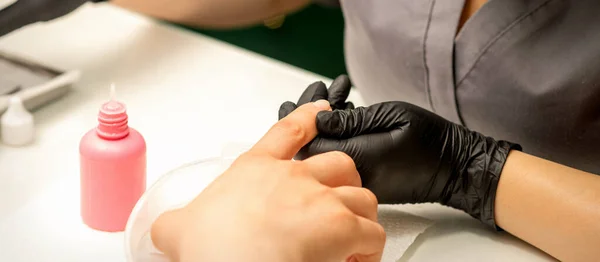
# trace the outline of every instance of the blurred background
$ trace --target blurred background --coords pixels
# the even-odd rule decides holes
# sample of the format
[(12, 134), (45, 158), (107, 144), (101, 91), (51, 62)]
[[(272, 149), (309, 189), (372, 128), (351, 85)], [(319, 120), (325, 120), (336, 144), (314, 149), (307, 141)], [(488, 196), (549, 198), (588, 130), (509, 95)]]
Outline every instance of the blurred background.
[(281, 18), (275, 18), (265, 24), (243, 29), (227, 30), (205, 30), (177, 25), (189, 30), (201, 33), (229, 43), (261, 54), (330, 78), (346, 73), (343, 49), (343, 34), (344, 22), (341, 8), (330, 8), (316, 5), (312, 5), (297, 13), (286, 16), (280, 27)]

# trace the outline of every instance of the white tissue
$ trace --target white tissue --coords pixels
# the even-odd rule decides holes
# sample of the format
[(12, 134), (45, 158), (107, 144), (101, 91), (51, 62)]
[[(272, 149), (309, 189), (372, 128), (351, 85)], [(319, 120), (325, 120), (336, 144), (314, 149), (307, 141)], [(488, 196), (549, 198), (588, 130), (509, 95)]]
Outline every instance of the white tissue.
[(429, 226), (433, 225), (433, 221), (401, 211), (401, 205), (380, 205), (378, 212), (378, 222), (384, 227), (386, 234), (386, 242), (382, 259), (381, 262), (395, 262), (399, 260), (419, 235), (425, 231)]

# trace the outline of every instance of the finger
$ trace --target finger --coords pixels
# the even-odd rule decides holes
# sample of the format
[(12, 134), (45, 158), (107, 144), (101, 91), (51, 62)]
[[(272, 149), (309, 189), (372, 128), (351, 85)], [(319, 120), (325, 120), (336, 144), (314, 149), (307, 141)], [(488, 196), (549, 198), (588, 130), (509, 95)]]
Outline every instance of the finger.
[(373, 169), (378, 167), (373, 166), (372, 161), (367, 160), (386, 156), (386, 152), (381, 149), (392, 143), (393, 139), (389, 132), (380, 133), (368, 134), (343, 140), (317, 137), (301, 149), (297, 154), (295, 159), (300, 160), (308, 159), (323, 153), (335, 151), (341, 151), (352, 158), (355, 166), (361, 176), (361, 183), (363, 187), (371, 187), (370, 183), (374, 182), (373, 178), (363, 176), (373, 171)]
[(380, 260), (385, 246), (386, 236), (385, 232), (382, 226), (378, 223), (363, 217), (358, 217), (358, 229), (351, 233), (354, 240), (354, 248), (349, 255), (354, 255), (355, 261), (366, 262), (379, 262)]
[(349, 95), (351, 88), (351, 82), (347, 75), (339, 75), (333, 82), (329, 88), (328, 93), (329, 99), (328, 99), (334, 109), (345, 109), (347, 99)]
[(382, 103), (367, 107), (360, 107), (350, 110), (338, 110), (330, 112), (322, 112), (317, 115), (317, 128), (321, 136), (337, 138), (343, 139), (353, 137), (364, 134), (383, 132), (399, 128), (409, 123), (405, 120), (407, 113), (407, 107), (403, 107), (401, 103)]
[[(384, 133), (369, 134), (345, 139), (335, 139), (319, 137), (316, 138), (301, 149), (298, 153), (296, 157), (297, 160), (304, 160), (314, 156), (328, 152), (337, 151), (343, 152), (352, 158), (357, 169), (360, 170), (360, 163), (356, 158), (364, 155), (364, 153), (369, 152), (371, 148), (377, 148), (383, 145), (391, 143), (391, 138), (388, 132)], [(377, 152), (382, 154), (385, 152)]]
[(275, 124), (253, 147), (249, 152), (269, 155), (276, 158), (288, 160), (292, 158), (299, 150), (316, 136), (317, 132), (315, 124), (315, 120), (316, 114), (320, 111), (330, 109), (329, 102), (322, 100), (314, 103), (310, 103), (299, 107), (287, 116)]
[(359, 255), (361, 254), (354, 255), (354, 261), (352, 262), (380, 262), (382, 258), (382, 255), (383, 251), (378, 253), (367, 255)]
[(308, 86), (300, 97), (298, 101), (297, 105), (300, 106), (307, 103), (314, 102), (320, 100), (327, 100), (328, 98), (328, 91), (326, 85), (322, 82), (319, 81), (312, 84)]
[(347, 102), (344, 108), (342, 109), (355, 109), (355, 105), (351, 102)]
[(169, 257), (173, 255), (177, 247), (174, 244), (176, 239), (180, 238), (182, 233), (181, 229), (182, 221), (180, 214), (180, 208), (175, 210), (171, 210), (164, 213), (159, 216), (152, 225), (150, 235), (152, 242), (157, 249)]
[(344, 205), (349, 209), (355, 214), (373, 221), (377, 223), (377, 212), (378, 202), (376, 196), (369, 190), (365, 188), (359, 187), (343, 186), (332, 189), (338, 196)]
[(286, 101), (280, 106), (278, 119), (280, 120), (287, 116), (288, 115), (296, 109), (297, 109), (298, 106), (292, 102), (288, 101)]
[(309, 169), (311, 174), (322, 184), (330, 187), (349, 186), (361, 187), (361, 179), (353, 161), (348, 155), (338, 151), (335, 151), (313, 156), (301, 162), (302, 165)]

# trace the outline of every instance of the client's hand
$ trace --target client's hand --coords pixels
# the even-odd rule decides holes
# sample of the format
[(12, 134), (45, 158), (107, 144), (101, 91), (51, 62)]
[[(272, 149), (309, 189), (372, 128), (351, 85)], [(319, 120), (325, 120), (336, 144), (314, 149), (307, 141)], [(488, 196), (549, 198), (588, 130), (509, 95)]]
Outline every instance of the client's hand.
[(360, 178), (351, 158), (341, 152), (331, 152), (312, 157), (302, 161), (290, 161), (297, 151), (316, 136), (315, 117), (319, 111), (330, 109), (326, 100), (303, 105), (280, 121), (250, 150), (237, 159), (229, 169), (219, 177), (196, 198), (184, 208), (163, 214), (153, 225), (151, 235), (155, 246), (175, 261), (284, 261), (288, 262), (319, 261), (339, 262), (349, 258), (353, 261), (380, 261), (386, 236), (383, 229), (377, 222), (377, 200), (369, 190), (361, 188)]

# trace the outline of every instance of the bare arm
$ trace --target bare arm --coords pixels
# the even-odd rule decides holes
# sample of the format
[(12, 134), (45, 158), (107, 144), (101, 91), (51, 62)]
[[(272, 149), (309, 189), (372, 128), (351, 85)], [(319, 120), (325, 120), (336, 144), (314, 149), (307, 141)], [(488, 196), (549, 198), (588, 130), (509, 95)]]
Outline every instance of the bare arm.
[(600, 176), (595, 175), (564, 166), (517, 151), (512, 151), (507, 160), (500, 178), (495, 201), (496, 205), (495, 214), (497, 224), (505, 230), (552, 255), (562, 261), (594, 261), (600, 257)]
[(111, 2), (124, 8), (157, 18), (193, 26), (209, 28), (230, 28), (247, 26), (256, 24), (274, 16), (295, 11), (307, 5), (311, 0), (112, 0)]

